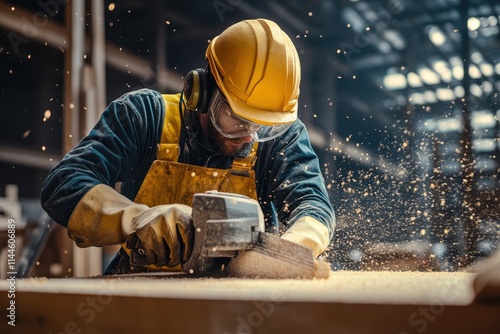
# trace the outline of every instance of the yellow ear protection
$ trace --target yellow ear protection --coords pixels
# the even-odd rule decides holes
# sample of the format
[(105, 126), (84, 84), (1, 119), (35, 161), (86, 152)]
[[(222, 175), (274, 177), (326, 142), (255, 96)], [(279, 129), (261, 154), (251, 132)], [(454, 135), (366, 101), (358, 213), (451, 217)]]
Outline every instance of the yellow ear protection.
[(185, 104), (188, 109), (201, 112), (206, 114), (208, 105), (208, 96), (209, 98), (207, 83), (207, 74), (204, 69), (198, 68), (189, 72), (185, 78), (183, 91), (185, 96)]

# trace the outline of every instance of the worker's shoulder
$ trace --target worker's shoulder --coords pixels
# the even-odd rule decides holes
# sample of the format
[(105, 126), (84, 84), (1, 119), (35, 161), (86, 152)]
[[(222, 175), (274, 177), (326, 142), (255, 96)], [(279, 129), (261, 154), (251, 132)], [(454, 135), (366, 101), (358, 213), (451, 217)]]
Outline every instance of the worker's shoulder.
[(307, 128), (305, 124), (298, 118), (292, 123), (292, 124), (290, 127), (287, 132), (287, 136), (296, 137), (304, 134), (307, 135)]
[(145, 101), (161, 101), (162, 97), (161, 93), (155, 90), (146, 88), (142, 88), (137, 90), (131, 91), (124, 94), (115, 100), (116, 102), (121, 103), (145, 103)]
[(156, 124), (161, 120), (163, 120), (164, 114), (164, 103), (162, 94), (155, 90), (144, 88), (125, 93), (121, 96), (113, 101), (105, 112), (113, 114), (117, 114), (120, 119), (127, 117), (134, 118), (139, 124), (143, 124), (144, 122)]

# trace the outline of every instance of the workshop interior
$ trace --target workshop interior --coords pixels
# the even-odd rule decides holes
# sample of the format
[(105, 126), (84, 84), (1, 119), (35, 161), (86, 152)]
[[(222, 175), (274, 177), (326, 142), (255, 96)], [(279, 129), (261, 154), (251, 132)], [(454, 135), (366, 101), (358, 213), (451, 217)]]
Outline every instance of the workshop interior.
[[(189, 309), (199, 313), (199, 324), (174, 325), (174, 332), (243, 333), (317, 332), (336, 329), (346, 333), (429, 332), (475, 328), (484, 333), (499, 333), (500, 323), (495, 318), (500, 306), (500, 2), (493, 0), (231, 0), (196, 1), (0, 0), (0, 277), (4, 282), (10, 275), (7, 266), (9, 257), (8, 222), (15, 220), (17, 321), (32, 333), (69, 331), (75, 323), (84, 332), (109, 333), (108, 329), (158, 329), (145, 311), (140, 313), (147, 325), (101, 319), (107, 311), (110, 315), (133, 314), (126, 306), (163, 307), (184, 317)], [(330, 247), (321, 256), (331, 272), (327, 280), (315, 279), (291, 284), (280, 303), (271, 303), (266, 293), (274, 289), (272, 282), (264, 281), (247, 296), (232, 279), (225, 288), (222, 281), (207, 282), (188, 278), (166, 279), (166, 291), (154, 297), (154, 289), (162, 284), (162, 278), (150, 279), (150, 285), (131, 279), (129, 289), (120, 282), (110, 294), (104, 285), (111, 280), (88, 280), (96, 289), (72, 278), (100, 277), (118, 249), (114, 246), (78, 249), (65, 230), (50, 219), (40, 206), (40, 188), (50, 169), (89, 132), (109, 102), (130, 91), (147, 88), (166, 93), (181, 92), (187, 72), (206, 66), (205, 51), (211, 39), (236, 21), (263, 17), (275, 21), (291, 38), (299, 53), (302, 74), (298, 113), (308, 130), (335, 213), (337, 223)], [(78, 308), (83, 296), (111, 296), (91, 318), (84, 318)], [(41, 309), (48, 297), (56, 301), (64, 321)], [(424, 318), (417, 305), (439, 305), (445, 312), (436, 312)], [(196, 288), (183, 295), (167, 284), (192, 285)], [(463, 293), (451, 298), (442, 297), (452, 283)], [(399, 292), (396, 299), (377, 293), (377, 289)], [(305, 318), (285, 324), (286, 314), (296, 314)], [(352, 285), (326, 284), (342, 277)], [(403, 289), (407, 285), (424, 290), (421, 294)], [(329, 322), (330, 313), (336, 313), (340, 320)], [(355, 323), (363, 314), (367, 323)], [(5, 327), (13, 333), (22, 333), (14, 327)], [(28, 279), (45, 278), (44, 284)], [(392, 323), (384, 312), (395, 317)], [(257, 299), (269, 304), (254, 304)]]

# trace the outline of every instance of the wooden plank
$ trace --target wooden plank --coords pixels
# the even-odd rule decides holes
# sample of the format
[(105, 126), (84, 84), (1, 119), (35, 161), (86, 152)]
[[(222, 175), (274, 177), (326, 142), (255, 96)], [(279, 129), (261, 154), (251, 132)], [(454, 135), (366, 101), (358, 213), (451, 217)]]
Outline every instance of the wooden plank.
[(474, 279), (475, 301), (481, 303), (494, 303), (500, 305), (500, 252), (498, 252), (478, 265), (481, 269), (479, 273)]
[[(8, 326), (5, 317), (0, 324), (0, 333), (139, 333), (153, 332), (186, 333), (317, 333), (321, 332), (362, 333), (422, 333), (465, 332), (500, 333), (499, 305), (471, 303), (474, 298), (472, 283), (475, 275), (466, 273), (372, 272), (333, 272), (329, 279), (297, 280), (269, 280), (200, 278), (160, 274), (123, 278), (20, 279), (16, 281), (16, 328)], [(4, 298), (8, 289), (8, 282), (0, 282), (0, 308), (6, 311), (8, 299)]]
[(234, 277), (266, 278), (275, 279), (298, 278), (311, 279), (316, 276), (316, 269), (315, 260), (311, 249), (301, 245), (267, 233), (259, 233), (259, 242), (253, 249), (244, 251), (239, 251), (236, 257), (232, 259), (226, 269), (229, 274)]

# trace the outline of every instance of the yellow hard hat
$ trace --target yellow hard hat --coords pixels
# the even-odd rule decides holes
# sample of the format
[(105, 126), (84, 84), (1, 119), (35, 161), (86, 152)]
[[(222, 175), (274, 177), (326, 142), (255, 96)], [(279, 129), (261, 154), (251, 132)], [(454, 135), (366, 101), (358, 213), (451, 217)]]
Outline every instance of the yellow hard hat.
[(207, 48), (206, 55), (212, 73), (218, 86), (228, 101), (233, 112), (244, 119), (260, 124), (267, 125), (292, 123), (297, 117), (297, 107), (301, 74), (299, 58), (296, 49), (291, 40), (274, 21), (263, 19), (241, 21), (231, 26), (213, 39)]

